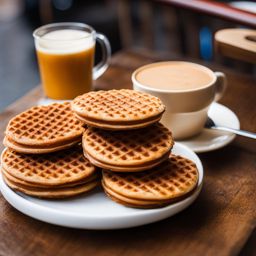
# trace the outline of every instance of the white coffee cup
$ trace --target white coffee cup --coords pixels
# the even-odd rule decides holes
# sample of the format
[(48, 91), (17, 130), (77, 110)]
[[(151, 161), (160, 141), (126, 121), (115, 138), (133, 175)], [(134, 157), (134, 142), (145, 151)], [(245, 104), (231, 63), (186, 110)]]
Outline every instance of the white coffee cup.
[[(177, 61), (170, 61), (166, 62), (158, 62), (143, 66), (133, 72), (132, 77), (133, 86), (134, 90), (142, 91), (151, 94), (160, 98), (166, 106), (166, 110), (161, 120), (162, 123), (172, 131), (174, 138), (179, 140), (191, 137), (201, 132), (207, 119), (207, 113), (211, 103), (220, 99), (224, 92), (227, 84), (225, 75), (220, 72), (213, 72), (208, 68), (201, 65), (189, 62)], [(200, 81), (200, 86), (194, 85), (190, 88), (186, 88), (186, 82), (189, 83), (190, 79), (196, 82), (197, 78), (202, 76), (206, 77), (205, 81)], [(173, 75), (176, 77), (176, 85), (171, 76), (171, 81), (169, 84), (168, 76), (175, 68), (179, 71)], [(139, 76), (147, 76), (148, 73), (152, 77), (146, 81), (139, 81)], [(165, 83), (164, 78), (166, 74), (166, 83), (164, 88), (160, 88), (157, 83), (159, 77), (159, 83)], [(196, 70), (195, 76), (191, 73), (187, 71)], [(184, 84), (180, 89), (179, 84)], [(182, 73), (182, 68), (184, 68), (184, 73)], [(158, 71), (155, 73), (156, 67)], [(150, 74), (155, 74), (154, 77)]]

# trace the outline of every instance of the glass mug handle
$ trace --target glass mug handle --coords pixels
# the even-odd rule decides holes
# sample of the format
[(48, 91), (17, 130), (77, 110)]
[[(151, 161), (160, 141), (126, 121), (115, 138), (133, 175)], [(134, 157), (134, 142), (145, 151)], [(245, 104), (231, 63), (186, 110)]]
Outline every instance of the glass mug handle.
[(100, 45), (102, 52), (102, 59), (93, 69), (93, 79), (95, 80), (98, 78), (105, 72), (109, 65), (109, 63), (111, 56), (111, 49), (109, 41), (106, 36), (100, 33), (96, 33), (96, 40)]

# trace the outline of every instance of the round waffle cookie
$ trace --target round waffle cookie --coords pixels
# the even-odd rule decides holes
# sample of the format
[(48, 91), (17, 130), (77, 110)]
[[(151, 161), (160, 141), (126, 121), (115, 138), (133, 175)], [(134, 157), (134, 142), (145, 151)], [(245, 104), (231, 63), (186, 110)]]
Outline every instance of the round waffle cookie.
[(64, 198), (80, 194), (91, 190), (100, 184), (99, 178), (100, 176), (96, 169), (83, 155), (81, 147), (76, 146), (76, 147), (51, 154), (35, 155), (30, 155), (20, 154), (7, 148), (2, 154), (1, 159), (2, 167), (1, 165), (2, 174), (7, 185), (13, 189), (29, 195), (44, 198)]
[(7, 176), (3, 175), (3, 177), (5, 181), (8, 186), (15, 190), (26, 194), (29, 195), (42, 198), (53, 198), (51, 199), (58, 198), (64, 198), (73, 196), (90, 191), (97, 186), (101, 184), (99, 180), (94, 180), (90, 182), (77, 185), (68, 187), (48, 188), (39, 188), (22, 185), (18, 183), (16, 183), (12, 180), (8, 179)]
[(42, 189), (50, 190), (55, 189), (74, 187), (89, 184), (99, 179), (98, 171), (96, 169), (83, 155), (81, 147), (76, 146), (71, 149), (60, 151), (53, 154), (33, 155), (20, 154), (9, 149), (4, 150), (1, 157), (2, 173), (9, 182), (8, 184), (14, 184), (18, 187), (37, 190)]
[(5, 132), (4, 145), (9, 148), (21, 153), (34, 154), (48, 153), (68, 148), (80, 142), (84, 129), (82, 126), (82, 122), (77, 119), (71, 110), (70, 103), (66, 102), (67, 103), (55, 103), (50, 105), (33, 107), (24, 112), (21, 113), (14, 117), (10, 120)]
[(180, 200), (192, 194), (198, 182), (198, 171), (196, 166), (192, 161), (182, 157), (181, 156), (171, 155), (169, 159), (158, 166), (151, 169), (150, 171), (137, 173), (117, 173), (107, 170), (103, 170), (102, 184), (105, 191), (108, 196), (115, 201), (124, 205), (137, 208), (154, 208), (161, 207)]
[(86, 124), (90, 126), (97, 127), (102, 129), (117, 130), (125, 130), (142, 128), (159, 121), (165, 109), (165, 107), (159, 98), (156, 97), (149, 94), (133, 90), (125, 89), (115, 90), (90, 92), (75, 98), (71, 104), (73, 110), (78, 118)]
[[(53, 187), (50, 185), (46, 185), (33, 183), (22, 180), (15, 177), (2, 168), (1, 170), (6, 179), (7, 179), (11, 182), (15, 183), (15, 184), (31, 188), (35, 189), (36, 188), (45, 188), (45, 189)], [(83, 179), (73, 182), (65, 183), (67, 184), (54, 185), (54, 188), (64, 188), (73, 187), (77, 185), (82, 185), (87, 183), (91, 181), (95, 181), (95, 180), (99, 179), (99, 173), (94, 173), (96, 174), (92, 175), (88, 178), (87, 177)]]
[(168, 159), (171, 149), (174, 143), (170, 131), (161, 124), (157, 123), (146, 128), (130, 131), (108, 131), (90, 127), (86, 129), (83, 136), (82, 143), (85, 155), (90, 161), (90, 162), (99, 167), (119, 172), (136, 172), (146, 170), (158, 165), (165, 160)]

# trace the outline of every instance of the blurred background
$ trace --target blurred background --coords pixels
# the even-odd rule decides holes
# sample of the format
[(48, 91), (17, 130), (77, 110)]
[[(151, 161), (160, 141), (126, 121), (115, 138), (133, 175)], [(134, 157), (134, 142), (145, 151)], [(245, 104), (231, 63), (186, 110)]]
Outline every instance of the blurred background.
[[(85, 1), (79, 0), (0, 0), (0, 111), (15, 100), (40, 83), (32, 35), (33, 30), (41, 25), (54, 22), (73, 21), (87, 23), (100, 32), (104, 33), (109, 39), (114, 53), (123, 48), (142, 48), (146, 51), (150, 50), (166, 52), (172, 56), (178, 55), (206, 61), (217, 61), (234, 69), (250, 74), (255, 74), (255, 66), (251, 64), (216, 55), (214, 51), (213, 36), (215, 31), (223, 28), (242, 27), (256, 27), (256, 20), (246, 18), (243, 13), (256, 13), (256, 1), (175, 1), (170, 5), (165, 3), (169, 1), (129, 0), (89, 0)], [(240, 16), (230, 18), (230, 11), (236, 9), (245, 10)], [(215, 4), (211, 8), (203, 6), (204, 2)], [(195, 6), (186, 7), (186, 2), (195, 2)], [(217, 4), (224, 4), (229, 8), (219, 8)]]

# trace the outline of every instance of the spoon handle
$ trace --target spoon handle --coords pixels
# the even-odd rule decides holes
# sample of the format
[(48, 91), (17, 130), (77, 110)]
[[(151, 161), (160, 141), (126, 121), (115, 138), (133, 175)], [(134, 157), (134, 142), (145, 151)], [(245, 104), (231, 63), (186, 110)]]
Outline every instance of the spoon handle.
[(256, 133), (251, 132), (242, 130), (235, 129), (226, 127), (218, 126), (212, 126), (214, 127), (210, 127), (213, 129), (225, 131), (231, 132), (236, 134), (239, 135), (247, 137), (254, 139), (256, 139)]

